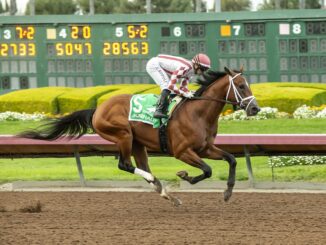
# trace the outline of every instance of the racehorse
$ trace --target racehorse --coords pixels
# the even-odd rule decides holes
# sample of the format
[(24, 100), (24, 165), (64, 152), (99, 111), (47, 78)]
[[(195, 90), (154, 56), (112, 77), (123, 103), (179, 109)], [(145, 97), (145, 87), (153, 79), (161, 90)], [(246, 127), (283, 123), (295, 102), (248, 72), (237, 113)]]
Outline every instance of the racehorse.
[[(185, 170), (177, 173), (180, 178), (194, 184), (212, 176), (212, 168), (201, 159), (204, 158), (227, 161), (229, 165), (229, 174), (227, 184), (227, 188), (224, 192), (224, 200), (228, 201), (231, 196), (235, 182), (236, 160), (233, 155), (218, 148), (214, 144), (214, 140), (217, 133), (219, 115), (226, 103), (236, 105), (245, 110), (248, 116), (256, 115), (260, 109), (242, 72), (242, 68), (237, 72), (225, 67), (225, 72), (219, 72), (211, 70), (206, 71), (197, 81), (201, 86), (196, 92), (194, 99), (184, 99), (175, 110), (170, 118), (166, 129), (168, 141), (167, 143), (170, 155), (196, 168), (201, 169), (203, 173), (197, 176), (189, 176)], [(82, 110), (54, 120), (34, 130), (24, 132), (17, 136), (27, 138), (45, 140), (54, 140), (61, 137), (79, 138), (91, 128), (104, 139), (116, 143), (119, 150), (119, 158), (118, 165), (119, 169), (142, 176), (148, 183), (152, 184), (157, 192), (177, 206), (181, 204), (180, 200), (172, 196), (161, 184), (158, 178), (153, 175), (148, 164), (147, 148), (160, 152), (160, 146), (158, 129), (142, 122), (128, 120), (130, 106), (131, 94), (122, 94), (109, 99), (94, 109)], [(136, 167), (132, 165), (131, 156), (135, 159)]]

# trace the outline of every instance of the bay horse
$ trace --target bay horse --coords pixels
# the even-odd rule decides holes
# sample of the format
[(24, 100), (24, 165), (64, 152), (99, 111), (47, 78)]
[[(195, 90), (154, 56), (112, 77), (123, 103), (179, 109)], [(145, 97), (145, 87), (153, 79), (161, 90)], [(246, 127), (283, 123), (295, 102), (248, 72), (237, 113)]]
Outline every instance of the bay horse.
[[(167, 126), (167, 132), (169, 155), (174, 157), (196, 168), (201, 169), (203, 173), (197, 176), (189, 176), (185, 170), (177, 173), (180, 178), (193, 184), (212, 176), (212, 168), (201, 159), (204, 158), (227, 161), (229, 165), (229, 174), (227, 184), (227, 188), (224, 192), (224, 200), (228, 201), (231, 196), (235, 181), (236, 166), (237, 162), (233, 155), (218, 148), (214, 144), (214, 140), (217, 133), (219, 115), (226, 103), (236, 105), (245, 110), (248, 116), (256, 115), (260, 109), (252, 93), (248, 83), (242, 74), (242, 68), (239, 73), (226, 67), (224, 73), (211, 70), (206, 71), (197, 81), (201, 86), (196, 92), (194, 99), (185, 99), (172, 115)], [(119, 156), (118, 165), (119, 169), (141, 176), (163, 197), (169, 200), (176, 206), (180, 205), (181, 201), (173, 196), (161, 185), (160, 180), (153, 175), (148, 164), (147, 148), (160, 152), (160, 146), (158, 129), (151, 125), (136, 121), (128, 121), (130, 106), (131, 94), (122, 94), (109, 99), (94, 109), (82, 110), (54, 120), (34, 130), (23, 132), (17, 136), (31, 139), (54, 140), (63, 137), (79, 138), (91, 128), (104, 139), (116, 143), (119, 150)], [(131, 156), (135, 159), (136, 167), (132, 165)]]

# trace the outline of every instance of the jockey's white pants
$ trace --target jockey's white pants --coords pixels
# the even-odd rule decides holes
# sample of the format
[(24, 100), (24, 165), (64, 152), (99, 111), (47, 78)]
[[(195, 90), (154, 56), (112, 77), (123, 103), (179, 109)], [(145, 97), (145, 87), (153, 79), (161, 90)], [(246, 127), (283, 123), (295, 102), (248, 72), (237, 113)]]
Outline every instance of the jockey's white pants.
[(148, 61), (146, 66), (146, 70), (155, 82), (156, 84), (160, 86), (161, 90), (168, 89), (168, 86), (170, 79), (166, 72), (160, 67), (159, 62), (157, 57), (153, 57)]

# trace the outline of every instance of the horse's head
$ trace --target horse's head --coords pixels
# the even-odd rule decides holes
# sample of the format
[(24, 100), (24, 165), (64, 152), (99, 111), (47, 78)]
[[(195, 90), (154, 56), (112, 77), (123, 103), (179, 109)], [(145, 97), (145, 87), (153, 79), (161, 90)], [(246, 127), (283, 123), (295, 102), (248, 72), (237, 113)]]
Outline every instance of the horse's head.
[(240, 108), (245, 110), (248, 116), (253, 116), (257, 114), (260, 110), (260, 107), (259, 107), (255, 98), (253, 95), (248, 82), (242, 74), (243, 70), (243, 67), (241, 67), (240, 72), (236, 72), (226, 67), (225, 66), (225, 71), (228, 75), (229, 85), (228, 84), (228, 89), (226, 95), (226, 100), (231, 101), (236, 103)]

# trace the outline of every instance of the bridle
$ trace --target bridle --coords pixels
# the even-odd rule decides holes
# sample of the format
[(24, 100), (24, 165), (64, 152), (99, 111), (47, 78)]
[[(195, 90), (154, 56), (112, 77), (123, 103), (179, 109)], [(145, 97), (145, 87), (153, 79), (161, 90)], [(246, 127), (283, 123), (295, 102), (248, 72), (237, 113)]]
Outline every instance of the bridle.
[[(238, 76), (242, 74), (240, 72), (233, 76), (233, 77), (229, 75), (229, 87), (227, 92), (226, 99), (218, 99), (206, 96), (207, 97), (194, 97), (190, 99), (197, 100), (207, 100), (212, 101), (225, 103), (230, 104), (235, 106), (239, 106), (241, 109), (245, 109), (246, 110), (255, 98), (254, 96), (250, 96), (243, 98), (242, 97), (236, 87), (234, 83), (234, 79)], [(228, 98), (231, 90), (232, 88), (236, 99), (236, 102), (228, 100)], [(243, 102), (248, 101), (246, 100), (250, 100), (246, 107), (245, 104), (244, 106)], [(215, 83), (211, 83), (206, 89), (207, 89)], [(248, 86), (249, 88), (249, 86), (246, 80), (247, 87)]]
[[(229, 86), (228, 91), (226, 97), (226, 99), (227, 101), (232, 87), (237, 103), (237, 105), (239, 105), (241, 109), (243, 109), (247, 110), (249, 106), (255, 98), (256, 97), (252, 96), (254, 95), (243, 98), (242, 97), (236, 87), (234, 83), (234, 79), (238, 76), (242, 74), (241, 73), (237, 73), (236, 75), (232, 77), (229, 74)], [(250, 100), (247, 104), (247, 106), (244, 106), (246, 105), (242, 103), (245, 101), (248, 101), (246, 100)], [(247, 87), (249, 88), (248, 82), (245, 79)]]

